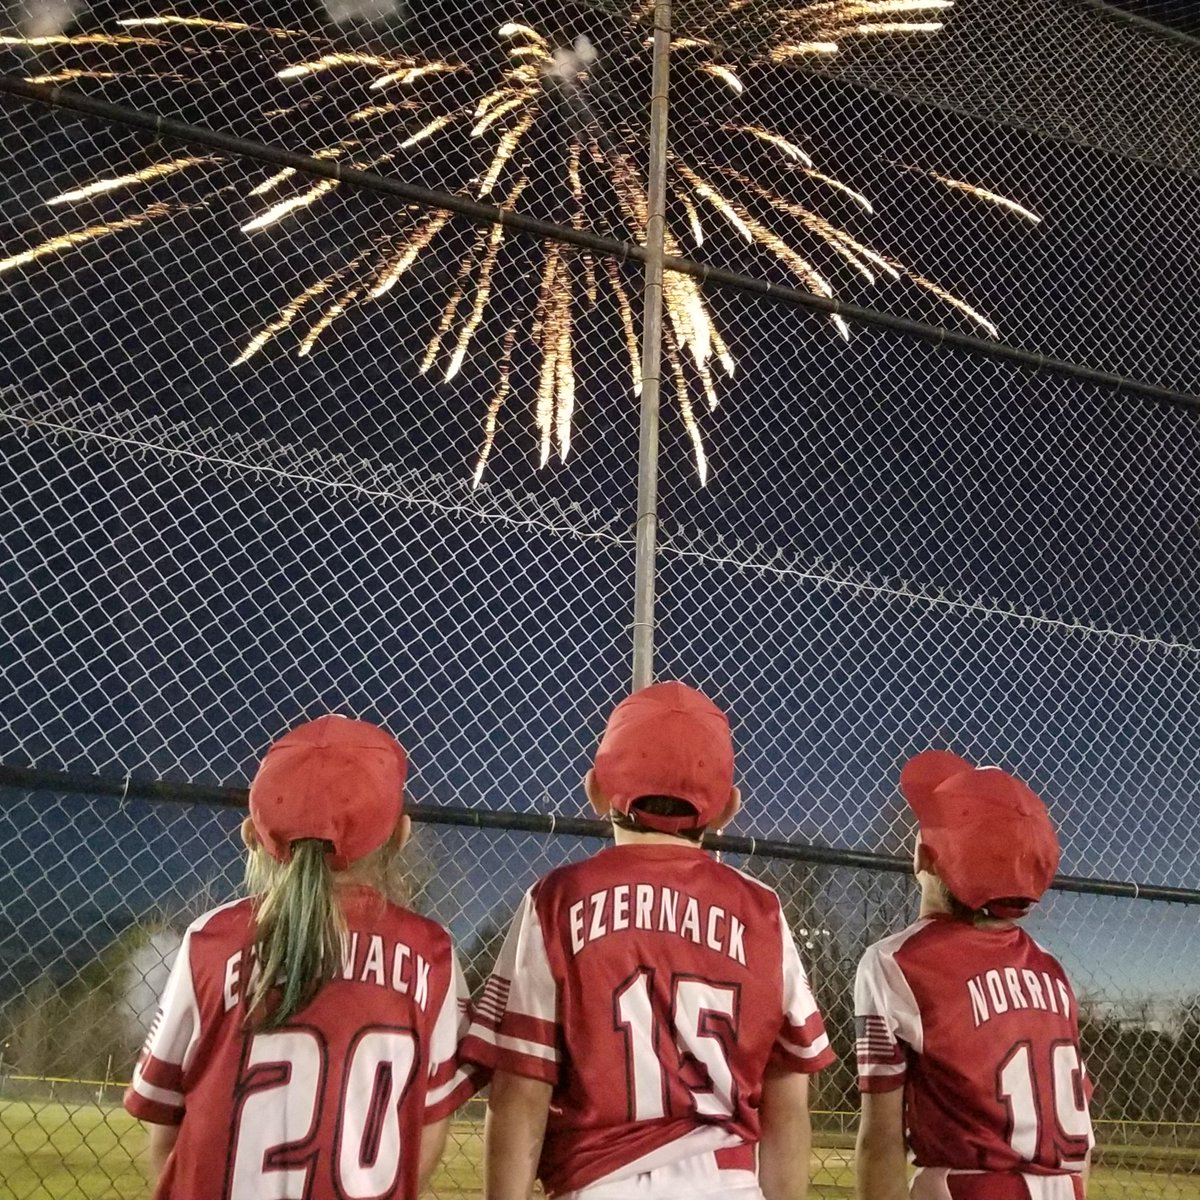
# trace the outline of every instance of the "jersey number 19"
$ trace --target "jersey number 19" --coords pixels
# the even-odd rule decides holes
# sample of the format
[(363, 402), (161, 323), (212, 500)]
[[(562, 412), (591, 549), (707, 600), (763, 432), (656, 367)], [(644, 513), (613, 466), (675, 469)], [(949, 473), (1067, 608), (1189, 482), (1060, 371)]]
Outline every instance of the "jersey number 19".
[(1028, 1161), (1037, 1160), (1043, 1137), (1049, 1132), (1060, 1167), (1064, 1160), (1082, 1160), (1088, 1152), (1091, 1126), (1084, 1090), (1082, 1064), (1077, 1046), (1068, 1040), (1050, 1046), (1049, 1062), (1035, 1062), (1031, 1043), (1022, 1040), (1012, 1048), (997, 1071), (997, 1094), (1008, 1109), (1009, 1143), (1016, 1156)]

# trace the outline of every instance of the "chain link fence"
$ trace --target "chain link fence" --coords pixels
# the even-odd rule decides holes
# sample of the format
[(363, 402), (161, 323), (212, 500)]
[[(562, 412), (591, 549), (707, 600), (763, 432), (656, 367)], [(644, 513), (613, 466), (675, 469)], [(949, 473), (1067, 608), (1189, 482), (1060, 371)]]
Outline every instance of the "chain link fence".
[[(0, 508), (4, 541), (0, 763), (74, 777), (78, 790), (12, 784), (0, 793), (0, 1197), (142, 1196), (139, 1130), (119, 1112), (119, 1093), (183, 924), (240, 886), (235, 813), (185, 789), (245, 782), (265, 743), (299, 718), (334, 708), (386, 724), (411, 748), (422, 828), (405, 870), (412, 903), (448, 923), (478, 984), (523, 886), (596, 843), (562, 831), (606, 711), (627, 689), (635, 551), (642, 272), (634, 244), (647, 221), (650, 4), (395, 5), (359, 0), (346, 8), (33, 6), (0, 39), (5, 72), (445, 194), (423, 201), (3, 95), (6, 195), (0, 199)], [(800, 3), (687, 1), (674, 10), (665, 250), (746, 277), (720, 288), (666, 273), (656, 669), (701, 684), (733, 713), (746, 796), (735, 862), (780, 888), (842, 1059), (817, 1088), (816, 1194), (850, 1195), (854, 1107), (849, 984), (862, 946), (913, 916), (912, 890), (895, 862), (911, 837), (894, 784), (903, 757), (932, 744), (1013, 768), (1049, 797), (1064, 840), (1064, 871), (1108, 883), (1050, 895), (1030, 927), (1066, 963), (1082, 999), (1101, 1146), (1090, 1196), (1200, 1197), (1200, 975), (1196, 917), (1200, 504), (1196, 387), (1198, 126), (1186, 103), (1200, 50), (1097, 4), (1059, 0)], [(788, 289), (944, 329), (953, 350), (796, 305)], [(1119, 391), (994, 358), (961, 335), (1129, 378)], [(478, 1129), (467, 1109), (435, 1195), (478, 1194)], [(460, 200), (562, 228), (472, 223)], [(182, 803), (142, 798), (145, 780), (179, 784)], [(1174, 405), (1141, 395), (1139, 383), (1182, 393)], [(450, 812), (474, 811), (486, 829), (445, 824)]]

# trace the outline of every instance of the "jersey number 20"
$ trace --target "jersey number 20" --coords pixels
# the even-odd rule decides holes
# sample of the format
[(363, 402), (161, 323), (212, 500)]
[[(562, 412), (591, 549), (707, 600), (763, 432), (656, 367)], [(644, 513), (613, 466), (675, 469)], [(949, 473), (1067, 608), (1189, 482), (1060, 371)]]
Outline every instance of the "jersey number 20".
[[(235, 1119), (226, 1200), (302, 1200), (308, 1193), (328, 1066), (324, 1042), (311, 1029), (294, 1028), (256, 1034), (249, 1045), (239, 1089), (243, 1095)], [(333, 1147), (334, 1169), (341, 1194), (349, 1200), (362, 1200), (392, 1193), (401, 1166), (400, 1102), (411, 1081), (416, 1059), (415, 1037), (409, 1029), (375, 1028), (362, 1031), (352, 1044), (338, 1085), (341, 1098)]]
[(659, 1119), (666, 1115), (668, 1089), (663, 1068), (661, 1038), (672, 1038), (680, 1055), (694, 1059), (707, 1073), (711, 1088), (691, 1090), (695, 1113), (715, 1117), (731, 1115), (734, 1105), (734, 1079), (728, 1063), (724, 1043), (713, 1028), (719, 1021), (736, 1037), (738, 991), (735, 987), (689, 977), (676, 977), (673, 981), (672, 1008), (669, 1021), (660, 1020), (652, 1000), (652, 971), (643, 967), (632, 975), (617, 992), (614, 999), (615, 1025), (625, 1036), (631, 1120)]

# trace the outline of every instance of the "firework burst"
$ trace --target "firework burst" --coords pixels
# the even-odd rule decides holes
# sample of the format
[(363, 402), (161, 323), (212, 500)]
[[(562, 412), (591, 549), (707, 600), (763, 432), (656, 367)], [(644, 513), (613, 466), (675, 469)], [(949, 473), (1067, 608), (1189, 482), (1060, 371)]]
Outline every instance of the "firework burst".
[[(125, 75), (171, 80), (201, 76), (249, 44), (271, 68), (277, 99), (261, 116), (279, 123), (317, 105), (337, 132), (307, 152), (361, 169), (415, 171), (429, 183), (429, 168), (413, 166), (421, 155), (470, 164), (469, 178), (442, 187), (512, 212), (535, 211), (576, 229), (639, 241), (647, 224), (645, 103), (606, 80), (606, 56), (640, 64), (648, 80), (651, 5), (633, 4), (616, 19), (617, 33), (602, 47), (558, 22), (514, 18), (495, 27), (496, 60), (364, 52), (304, 31), (166, 13), (121, 21), (116, 32), (0, 37), (0, 43), (36, 54), (30, 77), (48, 81), (108, 80)], [(819, 0), (784, 9), (771, 0), (726, 0), (672, 41), (673, 74), (686, 87), (703, 87), (711, 113), (720, 97), (724, 115), (708, 130), (701, 153), (679, 139), (668, 162), (667, 254), (681, 255), (718, 233), (739, 239), (795, 284), (822, 298), (836, 296), (838, 270), (872, 283), (907, 280), (993, 336), (997, 327), (969, 303), (866, 241), (827, 209), (874, 212), (866, 195), (821, 169), (809, 152), (784, 132), (756, 123), (741, 106), (748, 69), (836, 55), (849, 41), (935, 33), (954, 0)], [(478, 484), (493, 450), (503, 409), (529, 385), (541, 463), (569, 455), (579, 378), (575, 343), (577, 320), (609, 293), (634, 394), (642, 389), (634, 293), (616, 264), (554, 241), (543, 243), (535, 275), (525, 253), (522, 279), (533, 300), (518, 318), (492, 320), (499, 349), (485, 355), (493, 380), (474, 477)], [(411, 268), (443, 240), (453, 214), (408, 206), (353, 249), (350, 262), (308, 282), (230, 356), (238, 369), (279, 343), (307, 356), (347, 312), (394, 299)], [(89, 221), (0, 260), (0, 273), (203, 206), (230, 188), (215, 186), (222, 157), (175, 153), (143, 168), (87, 181), (46, 201), (57, 208), (118, 196), (129, 207), (108, 221)], [(732, 376), (736, 364), (711, 303), (692, 278), (668, 272), (664, 285), (667, 374), (703, 480), (708, 470), (695, 403), (716, 407), (719, 375)], [(502, 286), (515, 287), (504, 257), (511, 237), (497, 225), (481, 228), (463, 254), (417, 367), (450, 380), (464, 369)], [(272, 172), (244, 193), (254, 212), (240, 223), (241, 233), (254, 238), (324, 210), (343, 185), (285, 169)], [(905, 166), (954, 191), (1036, 222), (1037, 215), (987, 188)], [(155, 185), (178, 176), (214, 178), (212, 190), (185, 204), (152, 198)], [(740, 166), (751, 155), (768, 156), (774, 188)], [(836, 336), (850, 338), (845, 320), (830, 317)], [(595, 24), (612, 34), (614, 17), (606, 12)], [(120, 62), (132, 50), (139, 66)], [(532, 366), (519, 376), (519, 358)]]

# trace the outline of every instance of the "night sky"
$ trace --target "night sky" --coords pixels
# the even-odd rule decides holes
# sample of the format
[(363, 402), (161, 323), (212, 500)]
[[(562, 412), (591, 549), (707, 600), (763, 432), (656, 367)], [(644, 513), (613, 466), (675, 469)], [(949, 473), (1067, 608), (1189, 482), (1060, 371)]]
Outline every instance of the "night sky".
[[(248, 337), (321, 272), (353, 261), (354, 246), (395, 220), (395, 201), (342, 195), (304, 219), (251, 239), (237, 225), (260, 210), (246, 195), (265, 169), (222, 164), (200, 183), (190, 176), (154, 191), (183, 204), (222, 189), (205, 209), (0, 278), (5, 762), (119, 776), (243, 783), (274, 735), (331, 708), (384, 722), (411, 748), (414, 800), (573, 814), (593, 740), (628, 679), (636, 407), (625, 374), (616, 305), (605, 299), (579, 319), (575, 360), (580, 389), (571, 459), (539, 471), (530, 425), (535, 356), (525, 351), (485, 486), (469, 488), (494, 363), (507, 319), (528, 318), (541, 248), (514, 236), (498, 273), (497, 313), (481, 326), (477, 352), (452, 384), (437, 384), (413, 371), (473, 230), (457, 222), (389, 302), (349, 313), (324, 349), (295, 358), (295, 337), (235, 372), (227, 364)], [(701, 490), (676, 410), (664, 416), (660, 670), (704, 687), (731, 710), (748, 802), (734, 832), (898, 852), (908, 836), (893, 785), (902, 758), (928, 745), (946, 745), (1027, 777), (1049, 800), (1064, 836), (1064, 869), (1152, 883), (1196, 886), (1200, 437), (1194, 414), (859, 330), (848, 348), (823, 320), (743, 296), (710, 292), (719, 327), (739, 362), (719, 408), (701, 417), (712, 478)], [(746, 115), (801, 139), (820, 165), (870, 194), (878, 210), (869, 220), (844, 200), (824, 198), (828, 215), (964, 296), (1021, 346), (1184, 389), (1200, 388), (1190, 331), (1200, 319), (1194, 177), (950, 114), (846, 82), (750, 67)], [(0, 997), (47, 965), (78, 965), (130, 922), (221, 897), (238, 873), (232, 813), (8, 794), (0, 811), (5, 966)], [(46, 232), (78, 227), (39, 200), (101, 172), (137, 170), (161, 153), (146, 137), (4, 100), (0, 156), (16, 164), (16, 186), (0, 206), (0, 253), (35, 244)], [(1114, 927), (1113, 907), (1056, 899), (1037, 931), (1068, 956), (1091, 965), (1096, 985), (1181, 992), (1200, 984), (1180, 967), (1187, 915), (1145, 906)], [(464, 939), (491, 913), (507, 915), (518, 889), (565, 850), (530, 838), (436, 835), (430, 844), (443, 882), (429, 903)], [(270, 99), (260, 47), (245, 45), (203, 87), (109, 85), (101, 94), (268, 139), (283, 140), (287, 122), (255, 115)], [(913, 288), (836, 278), (845, 298), (973, 331), (958, 314)], [(949, 192), (897, 163), (985, 181), (1045, 216), (1037, 228)], [(788, 278), (710, 220), (704, 254), (721, 265)], [(562, 172), (549, 134), (535, 146), (531, 211), (553, 217), (563, 194), (546, 183)], [(410, 11), (408, 24), (374, 35), (394, 51), (426, 48), (446, 28), (444, 13)], [(460, 182), (474, 168), (429, 149), (413, 168), (418, 183)], [(608, 65), (604, 117), (615, 136), (634, 101), (613, 98), (635, 67)], [(603, 48), (609, 18), (557, 9), (564, 36), (586, 31)], [(1094, 947), (1105, 931), (1138, 925), (1140, 954)], [(303, 136), (295, 144), (314, 149), (339, 110), (302, 114)], [(676, 147), (702, 153), (706, 126), (680, 119)], [(102, 197), (87, 219), (128, 211)], [(455, 30), (465, 47), (496, 22)], [(91, 436), (48, 436), (54, 424)]]

